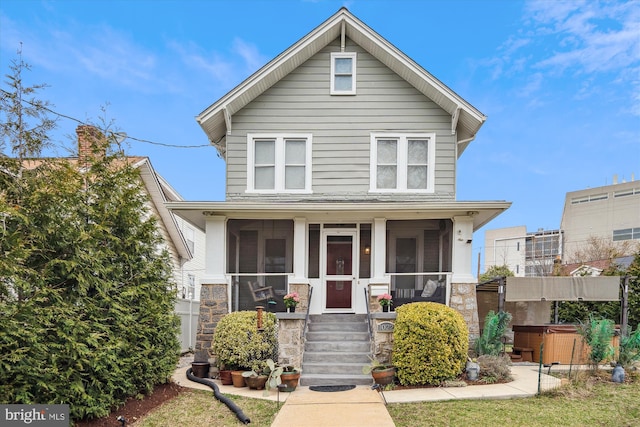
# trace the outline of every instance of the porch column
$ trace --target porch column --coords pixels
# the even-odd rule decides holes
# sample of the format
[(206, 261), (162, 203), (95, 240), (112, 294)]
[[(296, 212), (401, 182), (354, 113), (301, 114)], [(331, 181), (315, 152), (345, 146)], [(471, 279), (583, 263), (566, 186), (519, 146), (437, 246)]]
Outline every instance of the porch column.
[(226, 243), (225, 235), (226, 217), (212, 215), (206, 217), (205, 234), (205, 272), (202, 283), (227, 283), (225, 275)]
[(479, 335), (479, 326), (476, 290), (477, 279), (472, 273), (472, 249), (473, 227), (473, 215), (466, 215), (464, 216), (454, 216), (453, 221), (452, 284), (447, 296), (448, 305), (461, 313), (469, 329), (470, 343), (476, 340)]
[(372, 272), (372, 278), (370, 281), (371, 284), (390, 284), (390, 279), (386, 274), (386, 218), (374, 218), (373, 222), (372, 251), (373, 255)]
[(307, 222), (306, 218), (302, 217), (296, 217), (294, 220), (293, 256), (293, 277), (290, 278), (289, 283), (302, 284), (308, 284), (309, 282), (305, 272), (307, 248), (307, 232), (306, 228)]
[(457, 283), (478, 283), (472, 272), (472, 250), (473, 228), (473, 218), (470, 216), (453, 216), (453, 227), (454, 233), (453, 237), (452, 270), (453, 273), (452, 282)]
[(200, 307), (196, 337), (195, 350), (200, 357), (207, 354), (212, 342), (215, 329), (218, 322), (230, 309), (230, 292), (225, 275), (225, 224), (226, 216), (206, 216), (205, 235), (205, 272), (201, 280), (200, 299)]

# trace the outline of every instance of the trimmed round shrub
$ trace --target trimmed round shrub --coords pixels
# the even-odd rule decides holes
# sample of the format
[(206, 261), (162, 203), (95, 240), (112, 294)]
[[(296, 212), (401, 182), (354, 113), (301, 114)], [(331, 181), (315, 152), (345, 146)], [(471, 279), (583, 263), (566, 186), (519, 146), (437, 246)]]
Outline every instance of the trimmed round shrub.
[(227, 369), (253, 370), (259, 372), (265, 368), (267, 359), (277, 360), (278, 353), (277, 330), (277, 321), (274, 313), (263, 312), (263, 331), (257, 331), (257, 311), (239, 311), (227, 314), (218, 322), (214, 334), (211, 349), (213, 354), (217, 356), (219, 365)]
[(454, 309), (438, 303), (428, 302), (420, 302), (403, 305), (396, 309), (397, 317), (394, 329), (394, 344), (392, 360), (397, 369), (397, 375), (401, 385), (409, 385), (439, 384), (443, 381), (456, 378), (463, 370), (466, 363), (468, 351), (468, 329), (462, 315)]

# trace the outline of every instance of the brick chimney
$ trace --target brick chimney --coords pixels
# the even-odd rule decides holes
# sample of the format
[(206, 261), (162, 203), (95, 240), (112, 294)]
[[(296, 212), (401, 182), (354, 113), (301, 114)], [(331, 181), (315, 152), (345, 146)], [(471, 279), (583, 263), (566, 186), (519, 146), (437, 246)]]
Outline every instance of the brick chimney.
[(78, 162), (80, 167), (87, 167), (92, 160), (105, 156), (106, 152), (106, 138), (97, 127), (90, 125), (79, 125), (76, 130), (78, 141)]

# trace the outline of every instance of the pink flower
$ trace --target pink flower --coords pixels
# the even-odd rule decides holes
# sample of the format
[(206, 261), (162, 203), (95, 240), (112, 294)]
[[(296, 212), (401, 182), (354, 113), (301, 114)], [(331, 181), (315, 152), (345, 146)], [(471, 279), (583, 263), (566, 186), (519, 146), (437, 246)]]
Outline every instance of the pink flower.
[(294, 307), (301, 301), (297, 292), (291, 292), (293, 293), (286, 294), (283, 299), (286, 307)]
[(392, 297), (390, 294), (386, 293), (382, 294), (377, 297), (377, 301), (382, 305), (390, 305), (392, 302)]

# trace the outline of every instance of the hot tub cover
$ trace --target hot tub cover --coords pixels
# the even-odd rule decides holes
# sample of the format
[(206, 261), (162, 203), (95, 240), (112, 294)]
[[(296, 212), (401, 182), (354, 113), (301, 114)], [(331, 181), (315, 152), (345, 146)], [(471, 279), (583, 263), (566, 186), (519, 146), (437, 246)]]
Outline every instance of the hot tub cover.
[(505, 300), (510, 302), (521, 301), (615, 301), (619, 300), (620, 276), (600, 276), (598, 277), (507, 277)]

